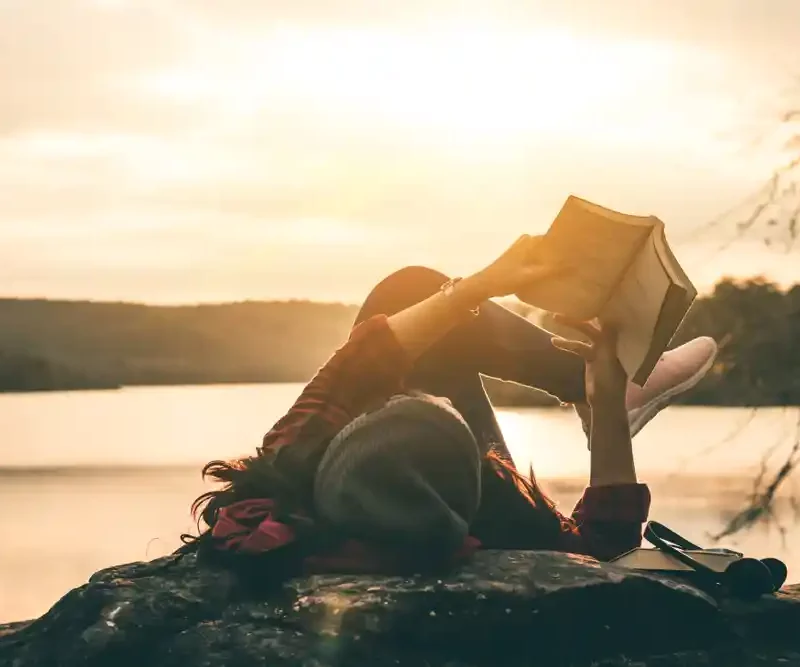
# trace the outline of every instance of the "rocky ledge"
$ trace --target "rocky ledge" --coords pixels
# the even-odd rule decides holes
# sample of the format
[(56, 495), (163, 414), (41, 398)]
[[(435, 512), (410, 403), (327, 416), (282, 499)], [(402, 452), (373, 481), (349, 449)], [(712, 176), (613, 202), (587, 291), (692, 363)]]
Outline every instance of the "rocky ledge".
[(0, 666), (5, 667), (139, 666), (162, 667), (338, 666), (401, 667), (493, 667), (535, 665), (690, 667), (704, 665), (800, 665), (800, 585), (747, 604), (730, 600), (716, 600), (685, 583), (629, 571), (578, 556), (547, 552), (480, 552), (469, 565), (446, 576), (389, 577), (341, 575), (315, 576), (291, 581), (271, 593), (256, 594), (251, 586), (227, 571), (199, 566), (193, 555), (125, 565), (100, 571), (86, 584), (68, 593), (38, 620), (0, 626)]

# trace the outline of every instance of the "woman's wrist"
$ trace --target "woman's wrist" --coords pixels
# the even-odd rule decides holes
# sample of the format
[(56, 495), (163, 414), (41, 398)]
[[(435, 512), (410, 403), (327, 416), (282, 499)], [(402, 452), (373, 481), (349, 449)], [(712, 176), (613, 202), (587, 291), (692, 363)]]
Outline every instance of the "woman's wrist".
[(592, 405), (592, 424), (601, 426), (621, 424), (622, 423), (628, 423), (628, 415), (627, 410), (624, 404), (615, 402), (606, 404), (604, 403)]
[(473, 310), (478, 307), (485, 301), (494, 296), (491, 292), (490, 285), (480, 272), (466, 277), (460, 280), (454, 285), (452, 293), (454, 301), (460, 306), (467, 310)]
[(628, 418), (624, 405), (617, 405), (604, 409), (597, 409), (593, 412), (590, 435), (591, 458), (590, 467), (590, 486), (605, 486), (638, 483), (633, 457)]
[(627, 414), (625, 395), (625, 391), (616, 391), (610, 392), (598, 391), (590, 398), (588, 402), (593, 412), (598, 411), (609, 414)]

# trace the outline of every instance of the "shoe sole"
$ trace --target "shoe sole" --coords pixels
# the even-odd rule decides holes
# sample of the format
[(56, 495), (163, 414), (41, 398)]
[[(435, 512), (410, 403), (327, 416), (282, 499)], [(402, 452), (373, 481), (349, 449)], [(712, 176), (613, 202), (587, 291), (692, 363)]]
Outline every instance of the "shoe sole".
[(717, 357), (716, 351), (694, 375), (683, 382), (660, 394), (642, 407), (631, 410), (629, 414), (630, 433), (632, 438), (659, 412), (666, 407), (679, 395), (691, 389), (699, 383), (712, 367)]

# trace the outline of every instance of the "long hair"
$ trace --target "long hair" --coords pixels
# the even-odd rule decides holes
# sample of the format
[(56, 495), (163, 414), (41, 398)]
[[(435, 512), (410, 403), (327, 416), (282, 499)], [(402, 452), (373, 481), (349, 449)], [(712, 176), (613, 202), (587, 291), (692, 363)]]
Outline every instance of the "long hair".
[(479, 540), (485, 549), (555, 549), (563, 520), (554, 503), (540, 487), (531, 466), (528, 476), (523, 475), (495, 449), (490, 449), (484, 460), (481, 477), (482, 487), (481, 502), (477, 513), (470, 526), (470, 533)]
[[(312, 496), (306, 481), (283, 470), (274, 452), (267, 450), (255, 455), (232, 461), (211, 460), (202, 470), (203, 477), (221, 486), (201, 494), (190, 506), (198, 525), (199, 536), (182, 535), (184, 553), (200, 548), (205, 556), (213, 553), (211, 531), (216, 523), (221, 509), (235, 502), (255, 498), (268, 497), (273, 500), (276, 519), (293, 527), (299, 539), (290, 549), (277, 549), (283, 554), (274, 557), (284, 560), (290, 556), (297, 557), (312, 550), (312, 546), (332, 545), (336, 540), (314, 517)], [(527, 477), (520, 474), (512, 464), (493, 449), (484, 458), (481, 475), (482, 497), (478, 512), (471, 525), (471, 534), (482, 542), (484, 548), (517, 549), (554, 548), (560, 529), (561, 519), (553, 503), (539, 486), (531, 469)]]
[(310, 529), (311, 500), (308, 496), (307, 485), (294, 475), (288, 473), (277, 462), (276, 451), (268, 450), (259, 450), (258, 454), (230, 461), (216, 460), (207, 463), (202, 470), (202, 477), (219, 486), (198, 496), (191, 505), (191, 513), (197, 523), (198, 535), (182, 534), (181, 539), (187, 551), (209, 546), (212, 539), (211, 533), (223, 508), (240, 501), (257, 498), (270, 498), (273, 502), (273, 514), (275, 519), (292, 526), (298, 534), (302, 535)]

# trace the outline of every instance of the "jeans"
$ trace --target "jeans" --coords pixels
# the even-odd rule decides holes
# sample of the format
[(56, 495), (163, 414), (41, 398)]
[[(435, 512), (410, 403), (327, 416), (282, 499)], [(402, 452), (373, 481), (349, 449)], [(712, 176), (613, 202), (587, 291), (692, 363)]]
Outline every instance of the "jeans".
[[(495, 302), (488, 301), (482, 304), (478, 316), (454, 328), (417, 360), (406, 387), (449, 398), (468, 423), (483, 451), (493, 448), (504, 458), (511, 459), (481, 379), (481, 375), (518, 383), (542, 390), (569, 404), (585, 401), (584, 362), (577, 356), (553, 347), (550, 334)], [(355, 320), (355, 325), (378, 314), (392, 315), (435, 294), (448, 279), (446, 275), (426, 267), (406, 267), (390, 275), (375, 286), (364, 302)]]

